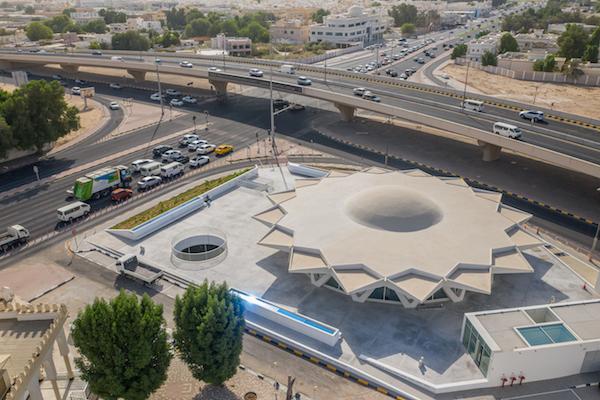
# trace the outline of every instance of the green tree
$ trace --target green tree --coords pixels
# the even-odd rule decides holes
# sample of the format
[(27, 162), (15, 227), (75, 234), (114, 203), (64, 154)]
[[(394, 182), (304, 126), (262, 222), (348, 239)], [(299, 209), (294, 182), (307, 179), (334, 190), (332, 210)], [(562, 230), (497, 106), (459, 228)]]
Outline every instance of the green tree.
[(402, 26), (400, 28), (402, 34), (405, 35), (410, 35), (414, 33), (416, 29), (415, 25), (412, 23), (408, 23), (409, 22), (402, 24)]
[(593, 32), (590, 37), (589, 42), (590, 45), (596, 45), (600, 46), (600, 26), (598, 26)]
[(125, 13), (116, 11), (111, 9), (101, 9), (98, 13), (103, 19), (104, 20), (106, 24), (119, 23), (125, 23), (127, 19), (127, 15)]
[(143, 51), (147, 51), (151, 46), (150, 40), (139, 32), (135, 31), (129, 31), (124, 33), (117, 33), (112, 36), (111, 42), (111, 46), (113, 50), (122, 50)]
[(104, 20), (105, 19), (96, 19), (88, 22), (82, 26), (83, 31), (90, 33), (105, 33), (108, 29)]
[(67, 26), (63, 29), (63, 32), (69, 32), (82, 33), (84, 32), (81, 26), (81, 25), (78, 24), (71, 20)]
[(68, 15), (61, 14), (47, 20), (43, 23), (50, 28), (55, 33), (60, 33), (65, 32), (65, 29), (72, 21)]
[(103, 299), (97, 299), (80, 312), (73, 324), (72, 336), (81, 356), (75, 361), (82, 374), (82, 379), (89, 383), (92, 392), (107, 400), (144, 400), (164, 383), (167, 377), (167, 370), (172, 357), (166, 334), (162, 306), (154, 304), (147, 294), (140, 300), (133, 294), (122, 292), (108, 303)]
[(72, 16), (71, 15), (71, 13), (76, 12), (76, 9), (74, 8), (65, 8), (62, 12), (62, 14), (68, 17)]
[(34, 41), (52, 39), (53, 35), (53, 31), (47, 26), (40, 22), (31, 22), (26, 28), (26, 34), (29, 40)]
[(24, 8), (24, 13), (30, 15), (31, 15), (35, 14), (35, 10), (33, 6), (29, 5)]
[(223, 33), (227, 36), (237, 36), (239, 33), (239, 28), (237, 24), (235, 19), (230, 19), (223, 21), (221, 24), (221, 32)]
[(468, 49), (466, 44), (459, 44), (454, 47), (452, 52), (451, 55), (451, 59), (454, 59), (462, 57), (466, 55)]
[(597, 45), (593, 45), (589, 44), (591, 45), (587, 45), (583, 55), (583, 61), (591, 62), (592, 63), (596, 63), (598, 62), (599, 50), (599, 46)]
[(211, 26), (210, 22), (205, 18), (198, 18), (191, 21), (186, 27), (184, 33), (185, 37), (206, 36), (208, 35), (209, 30)]
[(499, 48), (498, 52), (501, 54), (508, 52), (517, 52), (519, 51), (519, 47), (517, 42), (515, 38), (511, 34), (507, 32), (508, 33), (505, 33), (501, 36)]
[(14, 148), (14, 143), (13, 139), (12, 130), (4, 118), (4, 117), (0, 116), (0, 159), (6, 157), (9, 149)]
[(484, 66), (497, 66), (497, 56), (493, 53), (489, 51), (486, 51), (482, 54), (481, 59), (481, 64)]
[(269, 31), (258, 22), (257, 21), (253, 21), (250, 23), (240, 31), (240, 35), (249, 37), (253, 42), (262, 43), (269, 43)]
[(578, 60), (574, 59), (570, 59), (563, 64), (562, 71), (565, 76), (570, 79), (573, 79), (574, 81), (580, 76), (584, 74), (582, 70), (580, 68), (580, 63)]
[(185, 20), (186, 24), (188, 24), (192, 21), (199, 18), (204, 18), (204, 13), (203, 13), (199, 10), (195, 8), (193, 8), (187, 12), (185, 16)]
[(311, 18), (314, 22), (319, 23), (323, 23), (323, 20), (325, 16), (330, 15), (330, 11), (326, 10), (322, 8), (320, 8), (314, 12), (311, 16)]
[(491, 32), (488, 30), (483, 30), (479, 32), (475, 35), (475, 38), (480, 38), (485, 36), (489, 34)]
[(174, 31), (172, 31), (166, 30), (165, 32), (156, 39), (156, 43), (160, 44), (162, 47), (167, 48), (173, 46), (179, 45), (180, 43), (180, 37), (178, 33)]
[(212, 384), (220, 385), (235, 374), (240, 361), (240, 355), (242, 348), (242, 336), (244, 327), (243, 306), (241, 299), (229, 291), (226, 284), (210, 284), (206, 281), (198, 287), (189, 287), (182, 297), (177, 296), (175, 303), (174, 317), (176, 328), (174, 335), (174, 343), (182, 358), (187, 364), (196, 379)]
[(67, 104), (64, 98), (64, 88), (56, 81), (50, 82), (34, 80), (15, 90), (0, 106), (1, 113), (13, 132), (19, 132), (14, 137), (16, 147), (20, 149), (34, 149), (41, 151), (45, 144), (53, 142), (72, 131), (79, 128), (78, 110), (74, 107)]
[(394, 26), (399, 27), (406, 23), (416, 23), (418, 13), (417, 8), (413, 5), (403, 3), (399, 5), (394, 5), (388, 12), (389, 16), (391, 16), (394, 20)]
[(180, 30), (185, 28), (186, 22), (186, 14), (184, 8), (178, 8), (174, 7), (170, 10), (165, 11), (165, 14), (168, 28), (174, 30)]
[(574, 58), (580, 58), (582, 57), (588, 42), (588, 35), (581, 25), (568, 24), (565, 30), (558, 39), (559, 53), (562, 57), (569, 59)]

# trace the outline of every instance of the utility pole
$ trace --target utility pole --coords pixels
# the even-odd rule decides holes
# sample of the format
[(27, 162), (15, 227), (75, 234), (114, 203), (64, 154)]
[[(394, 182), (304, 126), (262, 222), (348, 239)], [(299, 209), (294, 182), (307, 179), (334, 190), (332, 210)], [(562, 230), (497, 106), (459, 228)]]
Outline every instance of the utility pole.
[(461, 105), (461, 110), (464, 110), (465, 102), (466, 98), (467, 86), (469, 70), (470, 65), (470, 61), (468, 59), (467, 61), (467, 69), (466, 73), (464, 89), (463, 94), (463, 99)]
[(161, 113), (161, 117), (164, 116), (164, 110), (163, 97), (161, 87), (159, 71), (159, 63), (155, 61), (155, 62), (157, 78), (158, 92), (160, 101)]

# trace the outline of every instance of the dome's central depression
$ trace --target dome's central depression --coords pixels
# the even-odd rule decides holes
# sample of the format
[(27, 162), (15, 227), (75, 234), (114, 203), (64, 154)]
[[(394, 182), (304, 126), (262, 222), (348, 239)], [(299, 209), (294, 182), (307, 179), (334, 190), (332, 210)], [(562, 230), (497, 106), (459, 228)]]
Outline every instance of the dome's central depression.
[(353, 195), (346, 201), (345, 212), (354, 221), (365, 226), (375, 229), (397, 232), (412, 232), (426, 229), (440, 222), (443, 218), (443, 213), (440, 207), (430, 199), (415, 191), (392, 185), (383, 185), (363, 190)]

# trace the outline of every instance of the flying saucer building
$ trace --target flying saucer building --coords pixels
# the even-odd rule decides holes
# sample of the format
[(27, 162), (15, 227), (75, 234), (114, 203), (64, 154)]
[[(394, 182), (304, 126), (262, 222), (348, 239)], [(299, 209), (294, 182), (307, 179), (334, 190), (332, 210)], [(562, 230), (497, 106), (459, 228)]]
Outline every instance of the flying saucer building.
[(462, 179), (434, 177), (419, 170), (393, 171), (373, 168), (351, 174), (331, 173), (322, 179), (297, 179), (295, 190), (268, 195), (273, 206), (253, 217), (271, 228), (258, 244), (289, 253), (288, 272), (307, 274), (313, 284), (350, 295), (357, 302), (372, 301), (396, 303), (409, 308), (425, 303), (449, 300), (456, 302), (464, 298), (466, 291), (491, 294), (494, 274), (527, 273), (534, 271), (521, 250), (541, 245), (538, 240), (521, 229), (519, 225), (530, 219), (530, 215), (501, 204), (501, 194), (472, 189)]

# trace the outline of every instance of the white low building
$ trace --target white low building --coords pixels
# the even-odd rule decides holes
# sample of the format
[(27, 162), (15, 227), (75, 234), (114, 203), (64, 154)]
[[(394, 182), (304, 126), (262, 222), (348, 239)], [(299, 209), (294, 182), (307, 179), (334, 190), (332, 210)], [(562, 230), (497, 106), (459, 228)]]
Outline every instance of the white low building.
[(485, 386), (505, 386), (542, 380), (552, 379), (600, 370), (600, 300), (593, 300), (478, 312), (465, 314), (461, 336), (465, 348), (488, 381)]
[(296, 19), (292, 20), (279, 21), (275, 24), (271, 25), (269, 30), (270, 32), (271, 42), (279, 43), (302, 44), (308, 42), (310, 29), (307, 25), (303, 25), (301, 20)]
[(97, 13), (99, 12), (95, 11), (75, 11), (77, 12), (72, 12), (70, 15), (73, 20), (77, 23), (79, 24), (83, 24), (94, 20), (101, 19), (103, 18)]
[(211, 48), (221, 50), (226, 52), (231, 55), (235, 56), (239, 56), (250, 55), (252, 51), (252, 40), (247, 37), (228, 37), (223, 34), (218, 34), (217, 36), (211, 39)]
[(487, 51), (496, 54), (498, 50), (499, 40), (500, 42), (501, 33), (494, 34), (489, 34), (481, 38), (472, 41), (468, 43), (468, 48), (467, 52), (466, 57), (469, 61), (477, 62), (481, 62), (481, 56)]
[(524, 52), (532, 50), (545, 50), (551, 53), (558, 51), (558, 46), (557, 41), (559, 36), (555, 34), (545, 34), (543, 29), (537, 29), (530, 33), (520, 33), (515, 36), (520, 51)]
[(145, 20), (142, 18), (139, 17), (135, 18), (127, 18), (127, 30), (141, 30), (143, 29), (149, 31), (153, 31), (158, 33), (162, 33), (163, 29), (160, 21), (152, 20)]
[(345, 47), (356, 44), (367, 44), (383, 40), (383, 34), (391, 25), (391, 17), (378, 13), (366, 13), (363, 8), (356, 6), (351, 6), (347, 14), (330, 15), (325, 17), (322, 24), (311, 25), (309, 37), (310, 42), (328, 42), (336, 45), (340, 47)]

